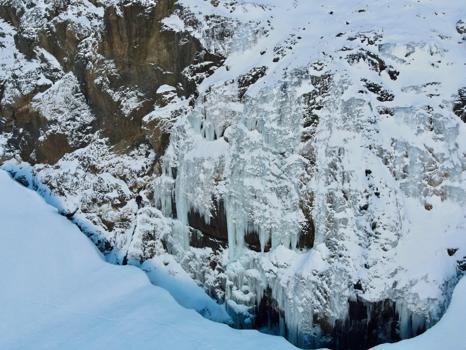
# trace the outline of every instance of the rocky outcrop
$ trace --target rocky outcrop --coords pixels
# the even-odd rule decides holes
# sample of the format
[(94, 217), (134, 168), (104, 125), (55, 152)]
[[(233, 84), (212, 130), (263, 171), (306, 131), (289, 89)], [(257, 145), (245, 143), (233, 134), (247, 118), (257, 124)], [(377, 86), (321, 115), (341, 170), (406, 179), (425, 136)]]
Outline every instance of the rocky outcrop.
[(463, 89), (458, 90), (458, 95), (455, 101), (454, 102), (453, 110), (456, 115), (461, 118), (462, 121), (466, 123), (466, 88), (461, 88)]
[[(67, 139), (69, 135), (51, 132), (43, 142), (37, 143), (38, 133), (47, 134), (50, 130), (49, 126), (31, 105), (33, 98), (48, 89), (55, 83), (59, 82), (63, 74), (73, 73), (77, 80), (75, 88), (84, 98), (83, 104), (87, 106), (95, 117), (92, 123), (92, 131), (87, 128), (82, 138), (91, 132), (100, 131), (113, 145), (124, 152), (144, 142), (150, 142), (158, 153), (163, 153), (169, 135), (153, 123), (145, 127), (142, 118), (150, 112), (159, 101), (158, 88), (163, 85), (173, 86), (178, 96), (189, 99), (195, 94), (197, 83), (212, 72), (212, 68), (222, 61), (221, 56), (207, 53), (197, 39), (184, 32), (176, 32), (164, 26), (162, 20), (170, 16), (176, 9), (174, 1), (157, 2), (149, 6), (136, 2), (129, 1), (81, 14), (82, 20), (89, 22), (89, 27), (80, 28), (70, 15), (74, 11), (72, 3), (54, 4), (45, 11), (39, 3), (28, 8), (20, 3), (8, 6), (3, 4), (0, 14), (3, 19), (18, 29), (14, 37), (18, 51), (29, 59), (41, 61), (50, 65), (41, 71), (48, 80), (25, 95), (19, 95), (10, 103), (1, 103), (1, 113), (9, 119), (10, 128), (25, 130), (20, 142), (28, 144), (22, 147), (22, 158), (32, 163), (54, 163), (66, 153), (82, 147), (84, 143), (74, 144)], [(31, 17), (35, 11), (44, 11), (44, 24), (29, 29), (26, 23), (21, 23), (21, 17)], [(51, 66), (50, 57), (54, 59), (60, 68)], [(19, 148), (19, 140), (12, 144), (12, 148)], [(184, 70), (189, 68), (189, 74)]]

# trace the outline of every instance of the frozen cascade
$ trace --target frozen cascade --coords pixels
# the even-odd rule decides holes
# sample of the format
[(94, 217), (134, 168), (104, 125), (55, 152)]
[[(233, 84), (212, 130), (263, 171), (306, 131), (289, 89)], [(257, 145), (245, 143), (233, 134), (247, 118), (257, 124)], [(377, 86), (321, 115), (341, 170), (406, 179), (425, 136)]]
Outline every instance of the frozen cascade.
[[(299, 205), (303, 190), (290, 179), (306, 177), (306, 159), (298, 155), (302, 130), (302, 105), (296, 95), (302, 80), (294, 78), (271, 89), (265, 89), (254, 96), (246, 96), (242, 105), (237, 101), (236, 88), (227, 84), (212, 88), (206, 98), (199, 98), (203, 102), (196, 105), (186, 118), (178, 121), (176, 126), (178, 133), (164, 156), (163, 174), (154, 184), (162, 212), (167, 213), (172, 212), (173, 198), (176, 204), (177, 234), (181, 232), (180, 227), (189, 227), (188, 212), (193, 211), (198, 212), (207, 224), (212, 218), (212, 199), (224, 200), (228, 238), (228, 254), (227, 273), (231, 278), (227, 285), (225, 298), (252, 307), (259, 304), (268, 288), (284, 314), (280, 319), (282, 331), (295, 339), (299, 338), (298, 330), (304, 317), (290, 306), (290, 301), (278, 277), (274, 283), (264, 283), (271, 278), (266, 269), (261, 269), (261, 259), (246, 248), (248, 235), (257, 235), (261, 252), (283, 248), (285, 252), (296, 249), (304, 218)], [(184, 242), (189, 241), (189, 237), (184, 237)], [(189, 236), (189, 230), (184, 230), (185, 234)], [(171, 172), (176, 168), (176, 176)]]
[(258, 235), (263, 252), (269, 238), (272, 249), (282, 244), (292, 249), (296, 247), (298, 236), (304, 219), (299, 204), (300, 195), (296, 184), (292, 183), (289, 179), (299, 177), (304, 171), (304, 159), (294, 155), (299, 145), (300, 135), (302, 129), (301, 106), (292, 102), (294, 98), (292, 87), (287, 87), (285, 83), (272, 90), (261, 92), (254, 98), (245, 102), (245, 109), (237, 125), (232, 126), (227, 135), (231, 142), (231, 148), (225, 171), (226, 185), (225, 198), (227, 215), (229, 226), (229, 242), (230, 258), (240, 254), (244, 246), (244, 237), (253, 232)]
[[(241, 255), (246, 243), (245, 235), (257, 235), (261, 252), (282, 244), (295, 250), (303, 220), (303, 215), (299, 207), (299, 189), (290, 179), (300, 177), (304, 172), (305, 159), (296, 155), (302, 129), (301, 106), (296, 103), (296, 89), (284, 83), (273, 90), (264, 90), (255, 97), (246, 99), (243, 108), (231, 94), (237, 90), (228, 85), (211, 89), (204, 101), (194, 107), (193, 111), (178, 121), (176, 127), (180, 132), (164, 156), (163, 175), (155, 181), (157, 201), (163, 213), (173, 212), (173, 197), (176, 204), (176, 217), (183, 225), (189, 225), (187, 214), (191, 211), (199, 213), (206, 223), (211, 223), (213, 200), (224, 200), (228, 234), (228, 249), (230, 258)], [(176, 169), (176, 178), (172, 173), (172, 169)]]
[(403, 339), (407, 339), (417, 335), (423, 332), (427, 327), (425, 318), (421, 316), (415, 314), (411, 312), (405, 305), (401, 304), (396, 304), (396, 311), (399, 316), (399, 320), (400, 338)]
[[(224, 261), (227, 277), (225, 300), (257, 308), (269, 289), (278, 314), (278, 332), (297, 344), (304, 346), (317, 346), (326, 342), (322, 328), (323, 322), (334, 322), (327, 327), (334, 329), (336, 320), (349, 320), (347, 302), (352, 292), (333, 293), (329, 286), (352, 284), (367, 279), (377, 280), (399, 239), (393, 232), (402, 232), (405, 218), (400, 216), (405, 188), (398, 189), (393, 174), (382, 163), (385, 156), (380, 151), (387, 148), (379, 137), (378, 124), (374, 123), (373, 114), (365, 100), (345, 97), (345, 91), (352, 82), (347, 76), (330, 85), (332, 98), (318, 114), (319, 118), (313, 149), (318, 150), (315, 156), (315, 174), (306, 173), (307, 159), (300, 156), (303, 106), (292, 102), (297, 101), (296, 92), (302, 81), (284, 83), (244, 98), (243, 105), (239, 103), (232, 83), (213, 87), (185, 118), (178, 121), (176, 127), (178, 131), (165, 156), (164, 171), (169, 180), (156, 179), (157, 194), (168, 194), (164, 202), (167, 208), (176, 202), (177, 234), (185, 234), (184, 245), (189, 244), (189, 229), (179, 230), (189, 226), (188, 212), (198, 212), (207, 224), (212, 218), (213, 200), (223, 200), (227, 222), (228, 244), (228, 260)], [(302, 254), (296, 248), (304, 217), (299, 203), (306, 193), (312, 193), (315, 230), (315, 250)], [(282, 252), (286, 256), (296, 249), (289, 261), (306, 260), (307, 271), (295, 271), (293, 276), (279, 274), (290, 267), (285, 261), (277, 261), (274, 267), (270, 257), (263, 258), (247, 248), (247, 237), (256, 234), (259, 242), (258, 251)], [(419, 316), (406, 305), (396, 303), (397, 313), (401, 321), (400, 337), (406, 337), (425, 327), (425, 317)], [(329, 303), (333, 311), (332, 319), (324, 321), (319, 316), (323, 310), (321, 303)], [(371, 312), (371, 293), (377, 295), (381, 291), (373, 288), (366, 291), (368, 300), (362, 304)], [(323, 261), (335, 253), (337, 262), (329, 269)], [(306, 185), (299, 186), (286, 179), (307, 178)], [(369, 216), (361, 216), (361, 205), (365, 203), (371, 208)], [(306, 293), (310, 284), (315, 286), (315, 294), (312, 298)], [(353, 148), (349, 149), (341, 142), (352, 142)], [(367, 169), (355, 168), (360, 164), (367, 164)], [(358, 123), (354, 123), (354, 115), (359, 115)], [(303, 303), (313, 306), (304, 310)], [(170, 172), (176, 168), (176, 176)], [(362, 257), (355, 261), (354, 256)]]

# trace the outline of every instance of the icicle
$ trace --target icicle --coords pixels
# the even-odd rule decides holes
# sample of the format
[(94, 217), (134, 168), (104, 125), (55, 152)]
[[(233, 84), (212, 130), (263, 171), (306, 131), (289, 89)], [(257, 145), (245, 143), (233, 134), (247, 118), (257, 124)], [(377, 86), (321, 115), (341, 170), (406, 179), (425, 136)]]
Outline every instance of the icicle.
[(183, 249), (188, 249), (189, 247), (189, 229), (187, 226), (176, 220), (175, 219), (173, 226), (173, 235), (179, 239), (177, 241), (181, 242)]
[(399, 319), (399, 334), (401, 339), (405, 339), (410, 338), (417, 335), (421, 332), (426, 329), (426, 318), (411, 311), (405, 304), (401, 303), (396, 303), (395, 309)]
[(265, 246), (269, 235), (264, 232), (263, 230), (259, 230), (259, 237), (260, 245), (260, 249), (262, 253), (265, 251)]

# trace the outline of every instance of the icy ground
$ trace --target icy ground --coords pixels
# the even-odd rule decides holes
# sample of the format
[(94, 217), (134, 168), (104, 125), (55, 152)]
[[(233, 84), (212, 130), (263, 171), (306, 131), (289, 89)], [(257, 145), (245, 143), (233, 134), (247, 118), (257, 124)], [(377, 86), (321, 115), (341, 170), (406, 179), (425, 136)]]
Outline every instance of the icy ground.
[(35, 193), (22, 187), (10, 179), (5, 172), (0, 172), (0, 277), (0, 349), (61, 349), (203, 349), (290, 349), (294, 347), (283, 338), (266, 335), (251, 330), (237, 331), (225, 325), (208, 321), (194, 311), (180, 307), (167, 292), (159, 287), (151, 285), (144, 273), (138, 268), (117, 266), (106, 263), (92, 243), (73, 225), (49, 206)]

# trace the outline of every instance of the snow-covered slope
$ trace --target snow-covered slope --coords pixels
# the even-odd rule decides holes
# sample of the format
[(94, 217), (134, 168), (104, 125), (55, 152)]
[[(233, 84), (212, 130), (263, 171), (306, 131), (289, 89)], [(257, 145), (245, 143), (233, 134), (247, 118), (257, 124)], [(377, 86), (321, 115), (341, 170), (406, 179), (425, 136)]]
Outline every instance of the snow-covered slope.
[(253, 350), (264, 347), (272, 349), (290, 349), (295, 348), (284, 339), (249, 330), (237, 331), (225, 325), (208, 321), (194, 311), (182, 308), (165, 290), (152, 285), (142, 271), (134, 267), (125, 267), (108, 264), (95, 247), (76, 227), (49, 205), (36, 193), (23, 187), (11, 179), (4, 171), (0, 171), (0, 274), (1, 278), (0, 299), (0, 348), (5, 350), (48, 349), (115, 349), (248, 349)]
[(161, 267), (169, 274), (187, 274), (218, 301), (224, 302), (239, 327), (267, 327), (303, 347), (331, 346), (341, 349), (358, 349), (418, 334), (438, 321), (445, 310), (454, 287), (466, 269), (466, 74), (466, 7), (463, 0), (382, 0), (376, 1), (314, 0), (184, 1), (120, 0), (64, 2), (0, 0), (0, 75), (0, 162), (20, 181), (52, 198), (56, 206), (79, 224), (110, 261), (140, 266), (149, 272)]

